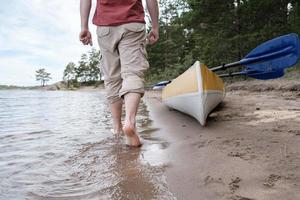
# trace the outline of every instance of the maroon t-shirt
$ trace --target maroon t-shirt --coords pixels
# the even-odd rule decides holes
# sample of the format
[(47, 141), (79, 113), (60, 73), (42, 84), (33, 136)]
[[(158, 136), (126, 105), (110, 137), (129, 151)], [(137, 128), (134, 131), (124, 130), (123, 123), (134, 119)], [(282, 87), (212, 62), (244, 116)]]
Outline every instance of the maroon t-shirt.
[(132, 22), (138, 22), (145, 23), (144, 18), (144, 9), (142, 4), (142, 0), (97, 0), (97, 5), (93, 21), (94, 24), (99, 26), (104, 25), (119, 25)]

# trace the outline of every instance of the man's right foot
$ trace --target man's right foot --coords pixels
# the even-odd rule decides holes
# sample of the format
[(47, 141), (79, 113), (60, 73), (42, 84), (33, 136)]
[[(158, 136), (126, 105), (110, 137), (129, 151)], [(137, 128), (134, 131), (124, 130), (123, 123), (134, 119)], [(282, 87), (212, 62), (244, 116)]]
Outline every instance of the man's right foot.
[(116, 135), (119, 136), (123, 134), (122, 125), (121, 123), (117, 126), (114, 125), (113, 127), (115, 127), (111, 129), (111, 132)]
[(125, 135), (126, 139), (127, 137), (128, 144), (126, 145), (134, 147), (138, 147), (142, 146), (142, 142), (141, 144), (140, 139), (138, 135), (135, 127), (130, 125), (126, 125), (123, 127), (123, 131)]

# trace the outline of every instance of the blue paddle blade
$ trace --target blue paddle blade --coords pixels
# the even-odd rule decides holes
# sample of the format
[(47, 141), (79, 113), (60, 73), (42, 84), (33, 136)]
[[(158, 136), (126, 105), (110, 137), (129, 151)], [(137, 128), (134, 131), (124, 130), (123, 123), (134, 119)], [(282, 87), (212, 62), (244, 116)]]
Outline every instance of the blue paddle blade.
[(169, 84), (170, 83), (172, 82), (169, 80), (166, 81), (162, 81), (158, 83), (157, 83), (153, 86), (165, 86)]
[(284, 73), (283, 69), (293, 66), (299, 62), (300, 54), (300, 45), (299, 38), (297, 34), (292, 33), (292, 34), (285, 35), (266, 42), (260, 45), (253, 50), (244, 58), (240, 62), (240, 64), (246, 66), (245, 71), (253, 71), (265, 73), (264, 72), (270, 73), (271, 77), (273, 73), (274, 76), (279, 75), (283, 72)]
[(246, 75), (253, 78), (262, 80), (266, 80), (279, 78), (284, 76), (284, 69), (278, 69), (280, 70), (272, 71), (264, 71), (266, 72), (260, 71), (253, 71), (245, 70), (241, 72), (241, 74)]
[(162, 81), (158, 83), (156, 83), (153, 87), (154, 90), (160, 90), (164, 88), (164, 87), (170, 83), (172, 82), (169, 80), (167, 81)]

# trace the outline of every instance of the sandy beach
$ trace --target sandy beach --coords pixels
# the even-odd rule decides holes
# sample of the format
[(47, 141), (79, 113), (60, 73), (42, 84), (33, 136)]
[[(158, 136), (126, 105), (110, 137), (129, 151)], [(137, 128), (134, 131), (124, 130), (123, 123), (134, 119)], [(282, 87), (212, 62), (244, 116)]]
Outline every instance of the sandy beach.
[(167, 108), (161, 101), (160, 92), (149, 91), (145, 96), (145, 101), (150, 111), (150, 117), (153, 121), (153, 126), (157, 128), (156, 135), (169, 143), (165, 151), (164, 157), (168, 163), (165, 174), (168, 187), (177, 199), (226, 200), (291, 200), (300, 199), (300, 93), (300, 84), (296, 81), (279, 80), (266, 82), (258, 81), (240, 82), (228, 85), (225, 100), (209, 117), (206, 127), (201, 127), (197, 121), (190, 117), (174, 110)]

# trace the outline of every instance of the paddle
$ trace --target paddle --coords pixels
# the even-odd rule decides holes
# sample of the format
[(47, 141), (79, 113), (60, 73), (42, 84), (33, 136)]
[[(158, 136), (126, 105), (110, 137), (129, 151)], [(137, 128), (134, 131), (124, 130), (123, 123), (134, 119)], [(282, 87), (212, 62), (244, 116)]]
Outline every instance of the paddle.
[(246, 75), (254, 78), (261, 79), (269, 79), (276, 78), (280, 77), (284, 75), (284, 69), (293, 66), (298, 63), (300, 56), (300, 45), (299, 38), (297, 34), (291, 33), (293, 34), (284, 35), (268, 41), (260, 45), (253, 50), (244, 58), (240, 61), (216, 67), (210, 69), (213, 71), (217, 71), (239, 66), (246, 66), (246, 69), (244, 71), (236, 73), (219, 75), (221, 77), (240, 75)]
[[(226, 69), (240, 66), (246, 66), (245, 70), (238, 72), (219, 75), (219, 77), (227, 77), (241, 75), (245, 75), (254, 78), (264, 80), (278, 78), (284, 76), (284, 69), (291, 67), (295, 65), (299, 62), (300, 56), (300, 46), (299, 37), (296, 33), (293, 33), (278, 37), (263, 43), (254, 49), (247, 55), (242, 60), (212, 68), (209, 70), (213, 71), (226, 70)], [(161, 87), (170, 83), (171, 82), (167, 82), (159, 85)]]
[(172, 82), (169, 80), (167, 81), (163, 81), (155, 84), (153, 87), (154, 90), (159, 90), (163, 88), (170, 83)]
[(269, 72), (267, 71), (257, 72), (259, 71), (245, 71), (247, 70), (240, 72), (231, 73), (219, 75), (217, 76), (221, 77), (231, 77), (239, 75), (245, 75), (256, 79), (265, 80), (279, 78), (283, 76), (284, 76), (284, 70), (282, 69), (274, 71)]

